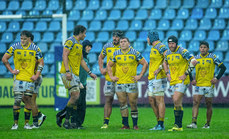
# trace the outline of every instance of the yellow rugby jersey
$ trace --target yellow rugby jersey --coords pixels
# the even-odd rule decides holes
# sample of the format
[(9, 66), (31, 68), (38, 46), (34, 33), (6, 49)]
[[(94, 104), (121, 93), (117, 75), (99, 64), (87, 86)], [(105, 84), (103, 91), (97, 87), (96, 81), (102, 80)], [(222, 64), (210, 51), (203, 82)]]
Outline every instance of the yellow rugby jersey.
[[(181, 76), (185, 74), (185, 72), (188, 68), (189, 63), (188, 63), (194, 56), (191, 54), (190, 54), (188, 50), (183, 48), (179, 46), (177, 46), (177, 50), (176, 48), (175, 52), (171, 52), (170, 50), (167, 51), (165, 55), (165, 59), (169, 66), (170, 73), (171, 77), (170, 85), (174, 85), (180, 83), (182, 83), (182, 80), (179, 79), (179, 76)], [(185, 86), (186, 85), (190, 83), (190, 81), (189, 74), (184, 81)]]
[[(79, 76), (80, 67), (82, 55), (83, 46), (80, 43), (74, 36), (70, 36), (72, 37), (69, 37), (66, 41), (64, 45), (64, 48), (66, 48), (71, 51), (70, 52), (68, 56), (68, 64), (70, 72), (71, 72), (77, 76)], [(65, 67), (63, 62), (62, 60), (62, 65), (60, 71), (60, 73), (66, 73)]]
[(34, 82), (30, 79), (34, 74), (35, 66), (37, 60), (43, 59), (43, 57), (40, 48), (34, 44), (33, 43), (28, 45), (29, 46), (22, 46), (20, 42), (17, 43), (13, 45), (7, 50), (6, 54), (13, 56), (14, 60), (14, 64), (15, 68), (16, 69), (20, 71), (19, 74), (15, 75), (16, 76), (16, 80), (26, 81), (30, 82)]
[(196, 85), (199, 86), (209, 87), (213, 84), (211, 84), (211, 80), (214, 78), (215, 66), (216, 64), (219, 67), (223, 62), (220, 61), (215, 54), (209, 53), (205, 56), (203, 56), (200, 54), (196, 56), (195, 57), (198, 62), (196, 66), (195, 65), (196, 75), (196, 81), (197, 81)]
[[(103, 56), (107, 56), (107, 65), (109, 61), (113, 58), (113, 54), (115, 51), (120, 49), (120, 45), (114, 45), (113, 42), (108, 42), (110, 43), (105, 44), (101, 52), (101, 53)], [(108, 73), (106, 73), (105, 78), (107, 81), (112, 81), (109, 76)], [(112, 68), (113, 76), (115, 72), (115, 64)]]
[[(166, 46), (159, 41), (157, 41), (159, 42), (155, 44), (151, 49), (150, 56), (149, 69), (149, 73), (148, 80), (156, 79), (155, 78), (154, 71), (156, 71), (159, 67), (163, 63), (164, 57), (163, 53), (167, 50)], [(166, 75), (164, 69), (162, 69), (157, 75), (157, 79), (166, 78)]]
[(133, 77), (131, 76), (136, 76), (137, 72), (137, 70), (138, 62), (143, 59), (142, 55), (136, 50), (132, 48), (129, 48), (129, 51), (125, 53), (122, 52), (121, 49), (118, 50), (114, 52), (112, 61), (116, 64), (115, 71), (115, 76), (119, 78), (119, 81), (118, 79), (117, 84), (124, 84), (131, 83), (135, 83), (132, 79)]

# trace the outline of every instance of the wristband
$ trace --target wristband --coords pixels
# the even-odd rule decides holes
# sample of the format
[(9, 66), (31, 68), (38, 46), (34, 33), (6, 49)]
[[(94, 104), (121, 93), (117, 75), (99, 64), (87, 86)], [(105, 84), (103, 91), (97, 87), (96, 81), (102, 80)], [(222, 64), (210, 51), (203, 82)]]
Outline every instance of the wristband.
[(93, 72), (90, 71), (88, 71), (88, 75), (89, 75)]
[(69, 73), (71, 71), (67, 70), (66, 69), (66, 73)]

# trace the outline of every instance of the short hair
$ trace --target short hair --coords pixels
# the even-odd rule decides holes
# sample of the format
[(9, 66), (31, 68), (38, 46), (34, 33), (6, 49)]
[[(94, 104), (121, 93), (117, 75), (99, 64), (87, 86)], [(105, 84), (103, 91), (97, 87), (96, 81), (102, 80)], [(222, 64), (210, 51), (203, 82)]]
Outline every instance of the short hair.
[(129, 39), (126, 37), (124, 36), (120, 38), (120, 40), (125, 39), (130, 43)]
[(205, 41), (201, 41), (199, 46), (204, 45), (208, 47), (209, 49), (209, 43)]
[(23, 30), (20, 35), (20, 36), (24, 36), (32, 38), (31, 37), (32, 33), (26, 30)]
[(86, 29), (87, 28), (81, 25), (76, 25), (78, 26), (75, 26), (74, 30), (73, 35), (79, 35), (79, 34), (84, 32)]
[(152, 42), (159, 40), (159, 35), (157, 31), (150, 30), (148, 33), (148, 37), (150, 41), (150, 43), (154, 43)]
[(121, 30), (114, 30), (112, 34), (114, 36), (118, 36), (119, 38), (123, 37), (123, 33), (124, 34)]
[(31, 32), (31, 34), (30, 38), (32, 42), (34, 40), (34, 36)]
[(167, 41), (169, 42), (167, 43), (172, 42), (176, 43), (176, 46), (178, 44), (178, 40), (177, 37), (176, 37), (172, 35), (173, 36), (169, 36)]

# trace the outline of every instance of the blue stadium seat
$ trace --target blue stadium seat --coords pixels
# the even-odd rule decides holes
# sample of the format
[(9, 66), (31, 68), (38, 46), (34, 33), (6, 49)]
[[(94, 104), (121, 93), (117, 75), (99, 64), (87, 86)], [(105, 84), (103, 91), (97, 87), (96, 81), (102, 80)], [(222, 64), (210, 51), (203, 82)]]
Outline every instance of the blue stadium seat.
[(93, 64), (97, 62), (97, 57), (96, 53), (89, 53), (88, 56), (90, 65), (91, 64)]
[(192, 40), (194, 41), (191, 41), (190, 40), (188, 49), (191, 53), (194, 52), (196, 53), (198, 50), (199, 52), (199, 43), (200, 45), (199, 41), (198, 41)]
[(133, 48), (142, 53), (143, 52), (145, 48), (144, 47), (144, 43), (141, 41), (135, 41), (133, 45)]
[(174, 19), (176, 15), (175, 10), (173, 9), (167, 9), (164, 11), (164, 15), (163, 18), (166, 19)]
[(209, 18), (212, 19), (216, 18), (217, 14), (217, 10), (214, 8), (207, 8), (205, 14), (205, 18)]
[(127, 6), (127, 1), (125, 0), (118, 0), (120, 1), (116, 1), (114, 9), (125, 9)]
[(67, 31), (73, 31), (74, 29), (74, 27), (75, 25), (73, 21), (68, 21), (67, 24)]
[(219, 8), (222, 7), (223, 2), (221, 1), (223, 0), (211, 0), (211, 3), (209, 7)]
[(223, 59), (223, 52), (219, 51), (215, 51), (213, 52), (217, 57), (221, 62)]
[(58, 35), (57, 33), (56, 37), (54, 41), (57, 43), (61, 43), (62, 41), (62, 32), (58, 32)]
[(192, 32), (189, 30), (183, 30), (180, 34), (180, 39), (178, 40), (189, 41), (192, 39)]
[[(35, 16), (40, 15), (40, 12), (37, 10), (30, 10), (29, 12), (29, 16)], [(26, 21), (36, 21), (37, 23), (38, 19), (34, 19), (30, 18), (32, 19), (26, 19)]]
[(141, 30), (142, 28), (142, 21), (140, 20), (133, 20), (131, 23), (129, 30)]
[(8, 30), (6, 31), (12, 32), (16, 32), (20, 30), (20, 26), (19, 22), (13, 21), (9, 23)]
[[(229, 62), (229, 52), (226, 52), (224, 62)], [(227, 66), (227, 68), (228, 68), (228, 67)]]
[(0, 65), (0, 75), (5, 75), (7, 73), (7, 69), (6, 69), (5, 65), (1, 64)]
[(19, 1), (10, 1), (8, 5), (8, 8), (7, 9), (11, 11), (15, 11), (19, 10), (20, 6), (20, 5)]
[(115, 22), (111, 20), (106, 20), (103, 25), (103, 26), (102, 30), (105, 31), (111, 31), (115, 29)]
[(194, 30), (196, 30), (198, 25), (197, 20), (195, 19), (188, 19), (186, 22), (186, 24), (185, 29)]
[(191, 18), (196, 19), (201, 19), (203, 16), (203, 9), (199, 8), (194, 8), (193, 10), (192, 8), (192, 13)]
[(129, 5), (128, 5), (127, 9), (135, 9), (135, 10), (140, 8), (141, 3), (140, 0), (131, 0), (133, 1), (129, 1)]
[(93, 53), (100, 53), (102, 51), (103, 45), (101, 42), (95, 42), (91, 45), (93, 46), (90, 52)]
[(165, 38), (165, 36), (164, 31), (158, 31), (159, 36), (160, 40), (164, 40)]
[(93, 19), (94, 17), (94, 12), (91, 10), (84, 10), (82, 16), (81, 20), (85, 20), (88, 21)]
[(156, 29), (161, 30), (168, 30), (170, 28), (170, 24), (169, 20), (162, 19), (164, 20), (160, 20), (158, 24), (158, 28)]
[[(178, 32), (176, 31), (169, 30), (166, 34), (166, 40), (169, 36), (173, 35), (177, 37), (178, 39)], [(159, 37), (160, 39), (160, 36)]]
[(213, 29), (224, 29), (226, 25), (225, 24), (225, 20), (223, 19), (215, 19), (213, 27)]
[(7, 28), (6, 23), (7, 22), (1, 21), (0, 24), (0, 32), (5, 32), (6, 28)]
[(113, 1), (111, 0), (103, 0), (102, 3), (101, 9), (109, 10), (113, 8)]
[[(44, 9), (46, 10), (42, 11), (42, 15), (47, 16), (49, 16), (53, 14), (53, 11), (52, 10)], [(50, 18), (41, 18), (40, 21), (48, 21), (46, 22), (53, 20)], [(56, 18), (56, 20), (57, 20), (57, 19)]]
[(228, 41), (218, 41), (216, 48), (216, 52), (217, 51), (227, 52), (229, 50), (228, 47)]
[(5, 43), (9, 43), (13, 41), (13, 34), (9, 32), (4, 32), (2, 35), (2, 37), (1, 42)]
[(209, 41), (208, 39), (209, 47), (209, 51), (211, 52), (215, 50), (214, 45), (215, 47), (214, 42), (215, 41)]
[[(225, 74), (227, 74), (228, 76), (229, 72), (229, 68), (227, 68), (225, 72)], [(225, 62), (224, 65), (227, 67), (229, 67), (229, 62)]]
[(136, 36), (137, 36), (135, 31), (127, 31), (125, 34), (126, 37), (130, 39), (128, 40), (131, 41), (131, 42), (136, 40)]
[(60, 43), (58, 43), (54, 42), (56, 43), (51, 43), (49, 51), (49, 53), (54, 53), (55, 51), (55, 47), (58, 46), (62, 46), (62, 44)]
[(167, 0), (156, 0), (156, 3), (155, 8), (164, 9), (167, 7)]
[(229, 38), (229, 29), (223, 31), (222, 40), (227, 40), (228, 42)]
[(181, 0), (169, 0), (169, 6), (167, 7), (177, 9), (181, 6)]
[[(13, 12), (8, 10), (4, 11), (3, 11), (2, 15), (13, 15)], [(5, 20), (6, 20), (6, 19), (5, 18)]]
[(5, 53), (7, 49), (6, 44), (4, 43), (0, 43), (0, 48), (1, 46), (0, 53), (0, 54), (3, 53)]
[(51, 77), (53, 77), (55, 73), (55, 66), (53, 65), (50, 67), (49, 74), (51, 74)]
[(0, 11), (5, 11), (6, 9), (6, 5), (7, 5), (6, 1), (0, 1), (0, 6), (1, 4), (0, 8)]
[(141, 9), (152, 9), (154, 5), (154, 1), (152, 0), (143, 0), (142, 4)]
[(196, 7), (199, 8), (207, 8), (209, 4), (209, 1), (207, 0), (197, 0)]
[(189, 16), (189, 10), (187, 9), (181, 9), (183, 8), (179, 9), (177, 15), (177, 19), (187, 19)]
[(196, 32), (195, 30), (194, 36), (194, 40), (203, 41), (206, 37), (206, 32), (202, 30), (197, 30)]
[(51, 21), (49, 25), (48, 31), (54, 31), (52, 32), (61, 31), (61, 23), (58, 21)]
[(14, 42), (20, 42), (20, 38), (21, 38), (20, 34), (21, 34), (19, 31), (16, 35), (16, 38), (14, 38)]
[(141, 31), (139, 34), (138, 39), (137, 37), (137, 41), (145, 41), (146, 42), (147, 41), (147, 37), (148, 31)]
[(106, 20), (107, 18), (107, 11), (105, 10), (98, 10), (96, 13), (95, 20)]
[(35, 31), (37, 31), (42, 32), (47, 30), (47, 22), (43, 21), (40, 21), (36, 23), (36, 26)]
[(185, 8), (189, 8), (187, 9), (192, 8), (193, 8), (195, 4), (195, 1), (193, 0), (183, 0), (183, 6), (181, 7)]
[(85, 40), (88, 39), (86, 40), (94, 41), (95, 39), (95, 33), (93, 32), (88, 31), (86, 34)]
[(44, 56), (44, 63), (47, 64), (54, 64), (54, 57), (55, 59), (54, 53), (46, 53)]
[(32, 9), (33, 8), (33, 4), (32, 1), (23, 1), (21, 6), (21, 10), (28, 11)]
[(81, 21), (81, 20), (76, 24), (78, 25), (82, 25), (87, 28), (88, 28), (88, 22), (86, 21)]
[(59, 1), (57, 0), (50, 0), (48, 4), (48, 5), (47, 9), (50, 10), (54, 10), (55, 11), (59, 9)]
[(41, 39), (41, 34), (38, 32), (32, 32), (32, 33), (34, 36), (34, 42), (39, 42)]
[(76, 2), (75, 0), (75, 5), (73, 9), (76, 10), (84, 10), (86, 7), (86, 1), (84, 0), (77, 0)]
[(171, 29), (176, 30), (182, 30), (184, 26), (183, 20), (181, 19), (177, 19), (173, 20)]
[(118, 20), (117, 27), (116, 29), (119, 30), (123, 30), (124, 31), (129, 29), (128, 21), (124, 20), (120, 20), (119, 22)]
[(42, 75), (47, 75), (49, 72), (49, 68), (47, 64), (45, 63), (44, 67), (42, 71)]
[(156, 27), (156, 21), (154, 20), (146, 20), (144, 25), (143, 30), (149, 30), (157, 28)]
[(187, 48), (186, 43), (186, 41), (180, 41), (179, 40), (178, 45), (186, 49)]
[(151, 52), (151, 48), (153, 48), (149, 45), (146, 45), (146, 47), (144, 51), (144, 53), (150, 53)]
[(122, 20), (130, 20), (134, 19), (135, 16), (134, 11), (135, 10), (128, 9), (126, 10), (124, 10), (122, 18)]
[(229, 0), (224, 0), (224, 7), (229, 7)]
[(219, 13), (218, 19), (219, 18), (229, 18), (229, 8), (220, 8)]
[(99, 21), (92, 21), (89, 26), (89, 31), (97, 31), (101, 30), (101, 22)]
[(140, 74), (142, 70), (143, 65), (139, 64), (137, 67), (137, 74)]
[(148, 18), (148, 14), (147, 10), (143, 9), (140, 9), (139, 11), (138, 9), (135, 19), (140, 20), (144, 20)]
[(42, 42), (46, 42), (49, 43), (54, 41), (54, 33), (52, 32), (46, 32), (43, 34), (42, 41)]
[(47, 43), (39, 42), (37, 45), (40, 49), (43, 54), (47, 52), (48, 52), (48, 47)]
[[(8, 58), (8, 62), (11, 64), (12, 69), (14, 69), (14, 65), (12, 67), (12, 63), (13, 65), (14, 63), (14, 60), (12, 56), (9, 60)], [(10, 46), (12, 46), (11, 44)]]
[(218, 30), (210, 30), (208, 34), (208, 40), (216, 41), (219, 40), (220, 36), (220, 34)]
[(80, 11), (78, 10), (71, 10), (69, 14), (68, 20), (72, 21), (76, 21), (79, 20), (80, 16)]
[(66, 10), (68, 11), (72, 10), (73, 6), (73, 4), (72, 0), (66, 0)]
[(200, 20), (200, 22), (199, 29), (203, 30), (207, 30), (211, 29), (212, 24), (210, 19), (204, 18)]
[(109, 40), (109, 33), (107, 32), (99, 32), (97, 37), (97, 41), (106, 42)]
[(160, 19), (162, 17), (162, 13), (160, 9), (153, 9), (150, 14), (149, 20), (150, 19)]
[[(121, 11), (119, 10), (111, 10), (110, 14), (108, 18), (108, 20), (119, 20), (121, 16)], [(118, 0), (117, 2), (119, 2)]]
[(96, 10), (100, 8), (100, 1), (98, 0), (90, 0), (87, 8), (90, 10)]
[[(18, 11), (17, 10), (15, 14), (17, 15), (20, 15), (25, 16), (26, 15), (26, 11), (19, 10)], [(16, 20), (23, 23), (25, 20), (23, 19), (18, 19)]]
[(99, 67), (98, 63), (94, 63), (96, 64), (93, 64), (92, 69), (92, 73), (96, 74), (97, 75), (101, 75), (99, 68)]
[(142, 55), (145, 59), (148, 63), (150, 60), (150, 53), (148, 52), (143, 52)]
[(36, 1), (34, 8), (35, 10), (42, 11), (46, 9), (46, 1), (44, 0), (38, 0), (40, 1)]

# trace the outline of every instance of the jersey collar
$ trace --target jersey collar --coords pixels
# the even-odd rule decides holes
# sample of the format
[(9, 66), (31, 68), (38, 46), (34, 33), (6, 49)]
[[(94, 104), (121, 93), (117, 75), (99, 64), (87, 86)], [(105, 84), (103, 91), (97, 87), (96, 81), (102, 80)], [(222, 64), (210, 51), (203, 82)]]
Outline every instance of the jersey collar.
[(124, 54), (127, 54), (130, 50), (130, 49), (129, 47), (127, 52), (123, 52), (122, 50), (120, 51)]
[(176, 50), (173, 52), (171, 53), (176, 53), (180, 47), (181, 46), (177, 46)]
[(116, 45), (113, 43), (113, 44), (115, 48), (119, 48), (120, 46), (120, 44)]
[(27, 46), (23, 46), (22, 44), (20, 45), (24, 48), (22, 49), (28, 49), (31, 44), (30, 42)]
[(78, 43), (80, 44), (80, 41), (77, 40), (74, 34), (73, 36)]
[(153, 44), (153, 49), (157, 44), (161, 43), (161, 41), (157, 41), (155, 44), (154, 46)]
[(200, 55), (203, 59), (204, 58), (208, 56), (210, 54), (208, 53), (204, 56), (203, 57), (201, 53)]

